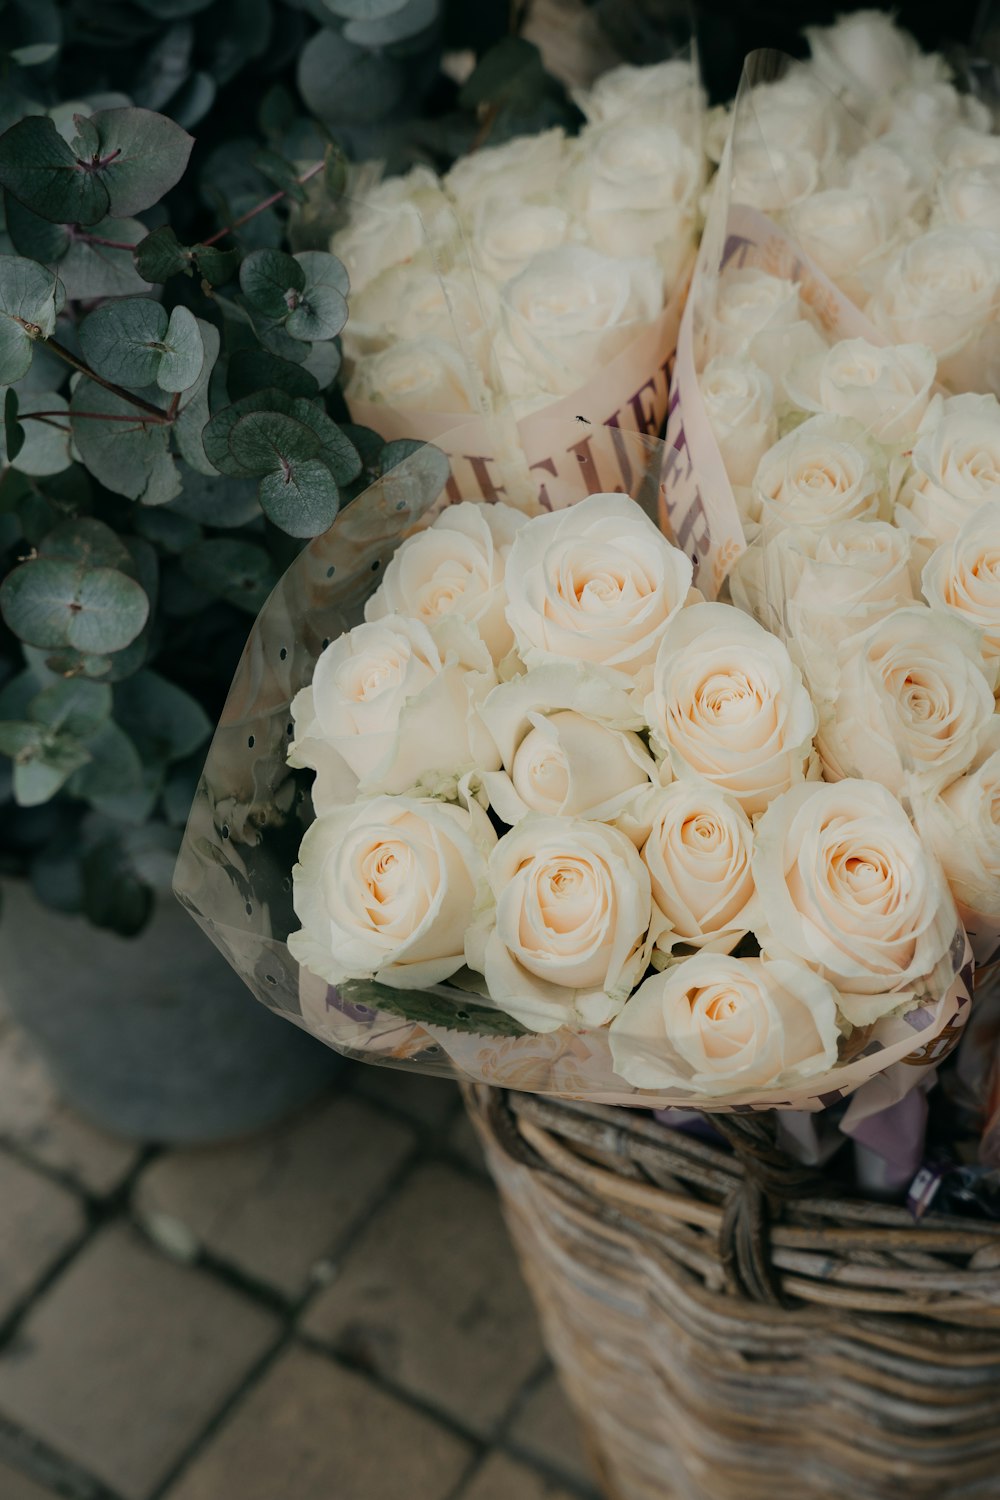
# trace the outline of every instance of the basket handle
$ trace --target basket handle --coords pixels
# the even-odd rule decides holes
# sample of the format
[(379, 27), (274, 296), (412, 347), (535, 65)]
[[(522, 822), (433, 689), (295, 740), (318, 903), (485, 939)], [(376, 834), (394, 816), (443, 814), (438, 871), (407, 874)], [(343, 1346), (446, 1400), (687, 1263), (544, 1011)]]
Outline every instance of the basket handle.
[(821, 1174), (795, 1161), (777, 1143), (777, 1119), (774, 1111), (755, 1114), (715, 1114), (703, 1116), (726, 1140), (739, 1160), (743, 1175), (726, 1200), (719, 1235), (719, 1248), (721, 1263), (734, 1290), (753, 1301), (779, 1307), (790, 1305), (771, 1257), (770, 1225), (782, 1202), (823, 1193), (827, 1186)]

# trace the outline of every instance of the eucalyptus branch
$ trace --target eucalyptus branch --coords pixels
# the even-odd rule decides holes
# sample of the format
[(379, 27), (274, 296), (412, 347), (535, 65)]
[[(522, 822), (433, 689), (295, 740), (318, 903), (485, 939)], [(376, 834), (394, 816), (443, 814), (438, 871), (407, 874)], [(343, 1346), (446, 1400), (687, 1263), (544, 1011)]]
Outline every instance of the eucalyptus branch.
[[(288, 196), (288, 190), (282, 189), (274, 193), (228, 225), (218, 231), (202, 242), (203, 246), (210, 247), (267, 209), (273, 206)], [(295, 180), (300, 187), (315, 177), (323, 170), (325, 162), (321, 161), (314, 164)]]
[[(144, 425), (149, 419), (137, 414), (109, 414), (98, 412), (74, 410), (70, 412), (53, 411), (39, 412), (18, 412), (18, 421), (37, 420), (48, 420), (55, 417), (92, 419), (107, 422), (129, 423), (135, 425)], [(162, 422), (152, 425), (165, 425), (167, 414), (161, 413)], [(58, 425), (53, 421), (49, 425)]]
[(44, 340), (49, 348), (72, 367), (92, 381), (143, 412), (155, 423), (160, 425), (171, 422), (173, 418), (161, 409), (156, 407), (118, 385), (101, 377), (68, 349), (51, 336)]

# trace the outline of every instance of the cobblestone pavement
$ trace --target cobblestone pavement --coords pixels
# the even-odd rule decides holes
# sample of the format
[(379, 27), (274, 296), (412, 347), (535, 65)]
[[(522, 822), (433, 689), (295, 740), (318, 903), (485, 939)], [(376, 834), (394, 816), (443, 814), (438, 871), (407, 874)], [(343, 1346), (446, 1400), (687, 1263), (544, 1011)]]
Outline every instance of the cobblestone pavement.
[(271, 1132), (225, 1147), (182, 1149), (134, 1146), (105, 1136), (61, 1104), (27, 1039), (0, 1016), (0, 1500), (562, 1500), (593, 1496), (569, 1412), (549, 1370), (532, 1308), (506, 1238), (493, 1190), (453, 1085), (358, 1067), (328, 1098)]

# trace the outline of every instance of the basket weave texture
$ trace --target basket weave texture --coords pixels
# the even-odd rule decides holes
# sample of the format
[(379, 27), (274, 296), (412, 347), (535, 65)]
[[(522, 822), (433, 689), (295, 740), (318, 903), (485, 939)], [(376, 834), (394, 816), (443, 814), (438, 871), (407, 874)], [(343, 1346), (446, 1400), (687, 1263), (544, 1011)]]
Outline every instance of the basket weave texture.
[(781, 1159), (761, 1118), (718, 1120), (736, 1151), (668, 1129), (632, 1111), (554, 1101), (482, 1087), (466, 1088), (466, 1105), (483, 1141), (515, 1244), (543, 1321), (548, 1347), (579, 1417), (595, 1468), (611, 1500), (981, 1500), (1000, 1498), (1000, 1226), (938, 1216), (918, 1226), (904, 1209), (839, 1195), (831, 1182)]

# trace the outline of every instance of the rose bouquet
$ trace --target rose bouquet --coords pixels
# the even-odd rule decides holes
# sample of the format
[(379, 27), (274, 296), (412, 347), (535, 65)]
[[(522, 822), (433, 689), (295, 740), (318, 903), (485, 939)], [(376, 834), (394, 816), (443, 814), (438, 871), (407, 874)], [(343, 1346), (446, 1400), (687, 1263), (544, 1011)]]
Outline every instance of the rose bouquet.
[(410, 437), (446, 444), (449, 431), (461, 425), (468, 453), (452, 455), (461, 494), (531, 506), (554, 461), (545, 440), (547, 422), (576, 416), (658, 436), (665, 416), (669, 371), (695, 240), (704, 174), (701, 134), (702, 97), (693, 65), (679, 60), (648, 67), (617, 66), (574, 96), (586, 121), (575, 137), (558, 128), (481, 147), (460, 159), (442, 179), (425, 166), (367, 187), (373, 167), (360, 169), (331, 244), (350, 274), (350, 319), (344, 335), (347, 397), (354, 419), (390, 439)]
[[(529, 517), (502, 503), (438, 506), (451, 472), (435, 449), (421, 449), (362, 496), (294, 564), (258, 620), (207, 763), (178, 868), (178, 892), (262, 998), (346, 1054), (568, 1097), (659, 1107), (818, 1109), (857, 1091), (851, 1107), (862, 1115), (913, 1087), (956, 1042), (970, 1002), (966, 939), (941, 864), (910, 814), (885, 756), (854, 765), (852, 744), (831, 755), (813, 695), (790, 645), (732, 604), (706, 602), (692, 586), (692, 563), (654, 524), (662, 444), (603, 428), (592, 436), (596, 458), (629, 447), (632, 494), (592, 492), (584, 465), (559, 508)], [(972, 708), (942, 766), (972, 765), (994, 674), (970, 652), (963, 661)], [(888, 618), (902, 630), (913, 609)]]

